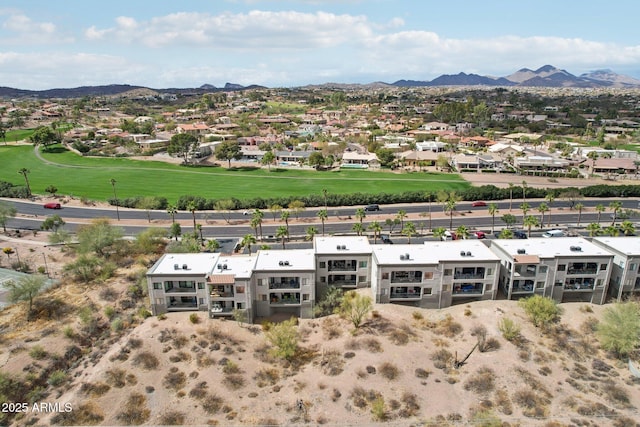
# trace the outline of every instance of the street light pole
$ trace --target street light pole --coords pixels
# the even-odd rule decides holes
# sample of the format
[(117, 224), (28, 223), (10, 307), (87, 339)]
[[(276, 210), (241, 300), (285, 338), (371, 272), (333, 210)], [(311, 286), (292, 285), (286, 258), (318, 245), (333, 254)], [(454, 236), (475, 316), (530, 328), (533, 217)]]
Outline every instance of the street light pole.
[(110, 181), (111, 184), (113, 188), (114, 195), (116, 206), (117, 220), (120, 221), (119, 210), (119, 201), (117, 197), (115, 183), (116, 185), (116, 180), (112, 178)]

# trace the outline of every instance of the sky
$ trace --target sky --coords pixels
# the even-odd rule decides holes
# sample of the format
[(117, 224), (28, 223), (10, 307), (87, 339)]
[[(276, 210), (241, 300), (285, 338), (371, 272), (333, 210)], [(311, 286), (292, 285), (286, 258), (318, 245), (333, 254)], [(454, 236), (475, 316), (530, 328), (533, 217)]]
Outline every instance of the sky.
[(0, 86), (35, 90), (109, 84), (127, 84), (158, 88), (189, 88), (209, 84), (220, 88), (228, 82), (245, 85), (256, 84), (272, 87), (291, 87), (331, 82), (348, 83), (394, 82), (401, 79), (431, 80), (443, 74), (472, 73), (493, 76), (507, 76), (522, 68), (536, 69), (548, 64), (577, 75), (599, 69), (610, 69), (617, 73), (640, 78), (640, 33), (637, 29), (640, 4), (637, 0), (582, 1), (546, 0), (527, 1), (477, 0), (179, 0), (110, 0), (98, 2), (91, 0), (3, 0), (0, 4)]

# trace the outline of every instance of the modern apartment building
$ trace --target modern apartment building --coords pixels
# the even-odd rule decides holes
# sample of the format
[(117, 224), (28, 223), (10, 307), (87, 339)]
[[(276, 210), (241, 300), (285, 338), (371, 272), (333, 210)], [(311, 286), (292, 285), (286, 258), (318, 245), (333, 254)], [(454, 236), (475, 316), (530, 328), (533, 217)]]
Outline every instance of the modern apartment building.
[(321, 293), (330, 286), (337, 287), (347, 290), (370, 286), (370, 270), (372, 247), (366, 237), (358, 236), (324, 236), (314, 238), (314, 245), (317, 293)]
[(376, 303), (404, 303), (426, 308), (442, 308), (457, 303), (475, 300), (495, 299), (496, 295), (499, 266), (499, 258), (479, 240), (462, 240), (460, 241), (426, 242), (422, 245), (381, 245), (372, 247), (371, 286), (374, 299)]
[(558, 302), (583, 301), (598, 304), (604, 304), (612, 265), (613, 255), (602, 247), (594, 244), (581, 237), (565, 237), (561, 238), (542, 238), (507, 240), (501, 239), (491, 241), (491, 249), (499, 256), (501, 266), (499, 284), (507, 299), (519, 298), (537, 294), (551, 298)]
[(253, 291), (252, 282), (253, 272), (257, 259), (257, 254), (251, 255), (237, 255), (231, 256), (225, 255), (221, 255), (218, 259), (215, 267), (208, 277), (207, 283), (210, 291), (209, 308), (210, 317), (214, 318), (217, 317), (232, 316), (234, 309), (243, 310), (247, 313), (247, 321), (252, 322), (254, 317), (253, 302)]
[(596, 237), (591, 241), (596, 245), (605, 249), (613, 254), (613, 260), (611, 272), (611, 278), (609, 282), (609, 297), (619, 301), (632, 295), (640, 293), (640, 276), (638, 271), (640, 264), (640, 237), (627, 237)]

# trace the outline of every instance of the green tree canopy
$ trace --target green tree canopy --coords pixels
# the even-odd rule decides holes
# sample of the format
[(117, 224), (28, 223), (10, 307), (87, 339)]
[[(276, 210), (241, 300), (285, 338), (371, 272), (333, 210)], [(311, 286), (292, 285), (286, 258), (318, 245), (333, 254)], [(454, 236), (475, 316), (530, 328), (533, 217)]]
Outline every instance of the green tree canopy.
[(6, 234), (6, 225), (9, 219), (14, 218), (18, 212), (16, 208), (13, 204), (4, 201), (0, 201), (0, 224), (3, 228), (3, 230)]
[(602, 320), (598, 325), (597, 330), (597, 335), (603, 348), (608, 351), (612, 351), (619, 357), (627, 356), (637, 348), (640, 341), (640, 308), (636, 302), (630, 301), (622, 303), (618, 303), (606, 308)]
[(29, 138), (32, 143), (36, 146), (41, 145), (47, 150), (49, 146), (60, 142), (59, 138), (55, 131), (51, 128), (47, 126), (42, 126), (37, 128)]
[(82, 253), (94, 253), (102, 257), (108, 255), (109, 249), (113, 247), (117, 241), (121, 239), (123, 235), (123, 231), (121, 228), (112, 226), (107, 218), (99, 218), (92, 221), (90, 224), (81, 226), (78, 230), (77, 235), (79, 245), (78, 250)]
[(182, 157), (185, 164), (189, 163), (190, 158), (199, 145), (198, 141), (196, 137), (190, 134), (186, 133), (180, 133), (172, 136), (167, 149), (167, 153), (172, 156)]
[(29, 275), (21, 277), (18, 281), (11, 281), (6, 285), (9, 291), (9, 299), (11, 302), (26, 301), (28, 302), (28, 312), (30, 318), (33, 305), (33, 300), (38, 293), (42, 290), (46, 282), (46, 276), (40, 275)]
[(231, 168), (231, 160), (237, 160), (241, 158), (242, 154), (240, 146), (237, 142), (229, 141), (224, 141), (216, 146), (215, 151), (215, 155), (218, 160), (224, 161), (228, 161), (228, 167)]

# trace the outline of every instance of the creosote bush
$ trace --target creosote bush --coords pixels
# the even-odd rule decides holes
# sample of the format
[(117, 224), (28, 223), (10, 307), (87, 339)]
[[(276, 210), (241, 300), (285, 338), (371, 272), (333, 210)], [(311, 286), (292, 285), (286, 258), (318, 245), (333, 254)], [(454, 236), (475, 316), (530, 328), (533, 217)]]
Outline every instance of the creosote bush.
[(555, 301), (550, 298), (537, 295), (533, 295), (533, 296), (519, 300), (518, 305), (522, 307), (531, 320), (534, 326), (545, 329), (558, 320), (562, 311)]
[(511, 318), (505, 317), (500, 320), (498, 327), (504, 338), (508, 341), (512, 342), (516, 340), (520, 337), (520, 326), (514, 322)]

